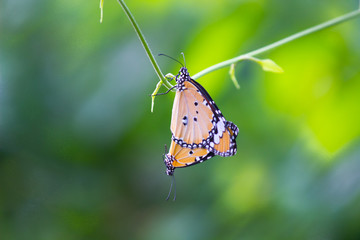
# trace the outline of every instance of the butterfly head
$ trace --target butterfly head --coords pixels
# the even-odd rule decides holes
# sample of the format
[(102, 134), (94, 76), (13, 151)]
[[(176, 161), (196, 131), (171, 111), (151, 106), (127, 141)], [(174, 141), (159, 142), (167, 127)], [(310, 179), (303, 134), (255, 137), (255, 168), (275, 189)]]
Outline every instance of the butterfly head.
[(164, 162), (166, 166), (167, 169), (166, 172), (167, 175), (172, 176), (174, 172), (175, 169), (172, 163), (174, 161), (174, 157), (169, 154), (165, 154), (164, 157)]
[(178, 83), (182, 83), (189, 78), (190, 78), (189, 72), (188, 71), (186, 67), (181, 67), (181, 70), (180, 68), (179, 72), (176, 77), (176, 82)]
[(185, 81), (189, 81), (190, 80), (190, 76), (188, 71), (186, 67), (182, 67), (179, 71), (179, 73), (177, 74), (175, 79), (177, 84), (177, 89), (180, 91), (182, 91), (186, 89), (184, 83)]

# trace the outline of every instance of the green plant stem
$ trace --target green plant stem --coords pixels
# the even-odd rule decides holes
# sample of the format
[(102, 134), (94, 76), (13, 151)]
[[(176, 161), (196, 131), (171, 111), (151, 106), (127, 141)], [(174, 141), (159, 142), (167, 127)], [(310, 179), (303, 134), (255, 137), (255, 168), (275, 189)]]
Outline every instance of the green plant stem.
[(360, 9), (354, 11), (336, 18), (315, 26), (305, 30), (297, 33), (278, 41), (266, 46), (250, 52), (228, 60), (219, 63), (209, 67), (192, 76), (193, 79), (197, 79), (211, 72), (231, 65), (240, 61), (257, 55), (263, 53), (290, 42), (305, 36), (330, 27), (341, 23), (348, 20), (356, 17), (360, 15)]
[(138, 36), (140, 41), (142, 44), (157, 75), (160, 80), (168, 89), (172, 87), (172, 86), (165, 78), (162, 72), (153, 55), (147, 42), (146, 42), (145, 38), (140, 29), (137, 23), (123, 0), (117, 0), (119, 4), (120, 4), (131, 23), (134, 29)]
[[(258, 49), (228, 60), (219, 63), (209, 67), (192, 76), (193, 79), (197, 79), (213, 71), (229, 66), (242, 60), (248, 59), (255, 56), (266, 52), (276, 48), (290, 42), (313, 33), (317, 32), (359, 16), (360, 14), (360, 8), (354, 11), (341, 16), (323, 23), (307, 29), (297, 33), (278, 41)], [(169, 90), (172, 86), (167, 80), (164, 76), (151, 51), (149, 46), (146, 41), (138, 25), (135, 20), (130, 11), (123, 0), (117, 0), (123, 9), (125, 13), (129, 19), (143, 46), (154, 68), (156, 73), (162, 84), (164, 84)]]

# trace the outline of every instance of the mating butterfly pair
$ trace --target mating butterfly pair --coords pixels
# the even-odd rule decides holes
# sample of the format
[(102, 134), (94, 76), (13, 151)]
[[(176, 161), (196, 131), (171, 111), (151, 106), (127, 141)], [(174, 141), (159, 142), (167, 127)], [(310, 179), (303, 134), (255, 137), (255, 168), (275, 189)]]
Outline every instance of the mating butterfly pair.
[(225, 120), (221, 112), (205, 89), (198, 83), (190, 77), (186, 67), (183, 66), (175, 77), (176, 83), (175, 88), (177, 89), (173, 106), (171, 124), (172, 140), (169, 153), (165, 155), (164, 162), (167, 168), (166, 175), (173, 175), (175, 168), (187, 167), (204, 161), (216, 155), (226, 157), (236, 154), (236, 138), (238, 134), (238, 128), (234, 123)]

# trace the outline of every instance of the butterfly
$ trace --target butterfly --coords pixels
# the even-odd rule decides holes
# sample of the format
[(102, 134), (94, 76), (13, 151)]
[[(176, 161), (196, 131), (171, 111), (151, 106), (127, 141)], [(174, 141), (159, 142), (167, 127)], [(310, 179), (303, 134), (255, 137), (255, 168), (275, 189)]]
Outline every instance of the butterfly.
[(175, 168), (190, 166), (208, 159), (216, 155), (226, 157), (236, 154), (236, 138), (238, 134), (238, 127), (233, 123), (226, 120), (221, 112), (206, 90), (201, 85), (191, 78), (187, 68), (179, 62), (182, 66), (179, 72), (175, 77), (176, 85), (173, 87), (177, 89), (173, 105), (171, 121), (172, 142), (170, 148), (169, 153), (165, 155), (164, 161), (167, 168), (166, 175), (173, 175)]
[(165, 155), (164, 160), (164, 162), (167, 168), (166, 173), (167, 175), (172, 176), (174, 172), (175, 168), (180, 168), (190, 166), (195, 164), (200, 163), (214, 156), (214, 153), (204, 148), (194, 148), (196, 149), (185, 148), (178, 144), (173, 141), (172, 141), (170, 146), (169, 153)]
[(238, 134), (238, 129), (236, 125), (229, 121), (226, 121), (220, 110), (207, 92), (202, 86), (190, 77), (186, 67), (182, 67), (176, 77), (176, 87), (177, 91), (175, 96), (172, 113), (171, 124), (172, 140), (181, 146), (193, 149), (196, 148), (205, 148), (217, 155), (224, 156), (233, 156), (236, 152), (236, 142), (235, 140)]

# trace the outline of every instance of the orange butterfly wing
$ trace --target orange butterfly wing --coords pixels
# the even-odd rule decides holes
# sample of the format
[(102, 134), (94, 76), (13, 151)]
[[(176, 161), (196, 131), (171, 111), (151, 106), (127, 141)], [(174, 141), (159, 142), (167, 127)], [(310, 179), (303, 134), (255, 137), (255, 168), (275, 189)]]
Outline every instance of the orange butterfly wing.
[(205, 148), (217, 155), (224, 156), (233, 156), (236, 152), (236, 139), (238, 132), (237, 126), (231, 122), (225, 120), (221, 112), (205, 89), (197, 82), (190, 78), (186, 68), (183, 67), (180, 71), (176, 78), (177, 84), (177, 90), (174, 101), (172, 113), (171, 127), (171, 131), (173, 135), (172, 139), (181, 146), (193, 149), (198, 148)]
[(213, 123), (211, 121), (214, 115), (209, 105), (202, 95), (200, 94), (198, 90), (194, 85), (189, 82), (183, 82), (186, 90), (182, 91), (177, 91), (175, 96), (172, 113), (171, 124), (171, 131), (175, 138), (180, 138), (186, 143), (196, 144), (200, 144), (209, 137), (209, 133), (213, 127)]
[(224, 157), (229, 156), (236, 154), (237, 149), (236, 142), (236, 138), (238, 130), (237, 126), (231, 122), (227, 121), (225, 124), (225, 131), (221, 134), (223, 135), (215, 134), (214, 137), (214, 141), (210, 142), (210, 146), (215, 150), (213, 150), (216, 155), (219, 155)]
[(177, 144), (173, 141), (172, 141), (170, 146), (169, 153), (165, 155), (165, 159), (164, 160), (165, 164), (167, 167), (167, 175), (172, 175), (174, 171), (175, 168), (178, 168), (190, 166), (204, 161), (214, 156), (214, 154), (206, 149), (204, 148), (199, 148), (193, 149), (185, 148)]

